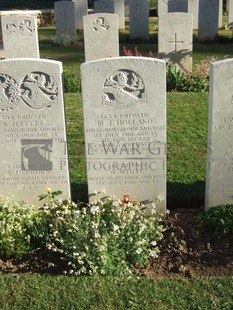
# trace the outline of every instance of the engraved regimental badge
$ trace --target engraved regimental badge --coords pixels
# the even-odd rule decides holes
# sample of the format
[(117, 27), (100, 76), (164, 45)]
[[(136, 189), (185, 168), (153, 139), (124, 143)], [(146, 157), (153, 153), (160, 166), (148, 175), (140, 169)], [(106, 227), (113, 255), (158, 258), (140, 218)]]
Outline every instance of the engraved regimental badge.
[(16, 81), (10, 76), (4, 73), (0, 73), (0, 112), (2, 111), (6, 112), (12, 110), (22, 100), (29, 107), (33, 109), (42, 109), (49, 108), (57, 104), (58, 100), (58, 86), (54, 78), (46, 73), (40, 72), (31, 72), (23, 79), (19, 86)]
[(145, 87), (143, 82), (140, 76), (136, 72), (129, 70), (119, 70), (108, 76), (105, 82), (103, 91), (104, 93), (102, 99), (102, 104), (107, 105), (114, 107), (118, 109), (126, 109), (136, 104), (143, 104), (147, 102), (147, 97), (145, 91)]
[(104, 30), (108, 30), (110, 26), (108, 21), (107, 19), (102, 17), (99, 17), (97, 18), (93, 21), (92, 26), (94, 31), (98, 31), (100, 29)]
[(21, 84), (22, 99), (30, 108), (35, 109), (41, 109), (48, 108), (52, 106), (57, 103), (58, 89), (57, 83), (53, 77), (45, 73), (39, 72), (32, 72), (25, 77)]

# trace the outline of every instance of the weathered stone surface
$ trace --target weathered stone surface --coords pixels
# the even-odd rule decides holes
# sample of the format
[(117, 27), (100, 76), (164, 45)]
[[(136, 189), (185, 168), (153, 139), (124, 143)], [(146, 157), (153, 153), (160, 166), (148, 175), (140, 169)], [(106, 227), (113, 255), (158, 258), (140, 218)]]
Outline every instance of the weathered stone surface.
[(1, 195), (13, 195), (20, 200), (24, 200), (29, 203), (38, 204), (38, 194), (45, 193), (46, 187), (50, 187), (54, 189), (63, 191), (63, 197), (70, 198), (70, 192), (66, 143), (66, 134), (62, 85), (61, 79), (62, 71), (62, 66), (60, 62), (44, 60), (20, 59), (0, 61), (0, 121), (1, 126), (0, 135), (1, 154), (0, 179)]
[[(150, 59), (142, 57), (121, 57), (90, 62), (81, 65), (82, 89), (83, 100), (85, 137), (89, 194), (90, 200), (96, 199), (94, 192), (100, 192), (105, 189), (107, 195), (116, 195), (121, 199), (124, 194), (129, 194), (131, 199), (135, 199), (149, 206), (155, 202), (159, 211), (165, 211), (166, 187), (166, 109), (166, 76), (165, 62), (161, 60)], [(98, 198), (105, 194), (98, 193)]]
[(193, 18), (192, 14), (186, 13), (168, 13), (159, 16), (159, 36), (158, 43), (159, 58), (166, 60), (168, 62), (175, 64), (177, 68), (185, 72), (192, 72), (192, 50), (193, 42), (192, 44), (193, 36), (192, 31), (193, 27), (192, 18)]
[(59, 1), (54, 3), (55, 10), (56, 26), (56, 35), (58, 38), (64, 35), (68, 35), (72, 37), (76, 37), (75, 13), (74, 1)]
[(12, 15), (17, 15), (30, 16), (34, 16), (36, 17), (42, 12), (38, 10), (12, 10), (10, 11), (0, 11), (0, 43), (4, 42), (3, 41), (2, 36), (1, 17), (3, 16)]
[(87, 0), (73, 0), (75, 5), (75, 21), (76, 29), (83, 29), (83, 17), (88, 14), (88, 5)]
[(223, 0), (219, 0), (219, 14), (218, 27), (221, 28), (222, 28), (223, 24)]
[(7, 15), (1, 17), (2, 27), (3, 40), (4, 50), (4, 55), (6, 59), (13, 58), (39, 58), (39, 49), (38, 38), (37, 25), (37, 21), (35, 16), (13, 15)]
[(228, 27), (231, 29), (233, 29), (233, 2), (232, 0), (228, 2)]
[(199, 0), (189, 0), (188, 14), (189, 13), (193, 14), (193, 27), (194, 29), (198, 29), (198, 21), (199, 5)]
[(131, 38), (135, 38), (139, 37), (140, 38), (149, 39), (149, 4), (150, 6), (149, 0), (131, 0), (129, 6), (129, 16), (130, 32), (130, 36)]
[(233, 74), (233, 59), (227, 59), (221, 61), (215, 62), (211, 64), (210, 77), (209, 117), (208, 152), (206, 184), (206, 201), (205, 205), (206, 209), (223, 204), (233, 204), (233, 142), (232, 138), (233, 124)]
[(118, 16), (118, 23), (119, 29), (125, 29), (125, 13), (124, 0), (99, 0), (94, 2), (94, 12), (97, 13), (104, 13), (117, 14)]
[(125, 29), (125, 11), (124, 0), (114, 0), (114, 13), (118, 15), (118, 19), (119, 29)]
[(94, 14), (88, 15), (84, 17), (84, 36), (85, 56), (85, 60), (88, 61), (104, 58), (111, 57), (119, 57), (119, 44), (118, 21), (118, 16), (114, 14), (100, 13), (98, 14)]
[(198, 30), (198, 37), (199, 41), (209, 41), (214, 40), (214, 39), (218, 32), (219, 14), (219, 0), (203, 0), (199, 2), (199, 9)]
[(169, 0), (158, 0), (157, 3), (157, 8), (158, 16), (160, 16), (162, 14), (168, 13), (168, 4)]

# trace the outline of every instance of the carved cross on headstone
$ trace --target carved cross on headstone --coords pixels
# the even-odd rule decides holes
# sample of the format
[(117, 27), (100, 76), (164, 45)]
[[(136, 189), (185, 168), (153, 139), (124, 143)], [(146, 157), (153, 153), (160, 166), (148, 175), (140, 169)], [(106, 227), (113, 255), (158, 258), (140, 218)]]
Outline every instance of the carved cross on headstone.
[(175, 37), (174, 41), (169, 41), (167, 42), (171, 44), (175, 43), (175, 52), (177, 52), (177, 44), (180, 43), (184, 43), (184, 41), (178, 41), (177, 38), (177, 33), (175, 33)]

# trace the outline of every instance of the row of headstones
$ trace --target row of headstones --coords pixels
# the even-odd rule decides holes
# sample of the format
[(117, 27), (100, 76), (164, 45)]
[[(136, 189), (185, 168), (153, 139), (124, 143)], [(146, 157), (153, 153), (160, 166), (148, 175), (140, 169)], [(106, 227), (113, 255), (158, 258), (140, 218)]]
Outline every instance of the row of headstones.
[[(157, 5), (158, 12), (158, 16), (165, 13), (177, 12), (192, 13), (193, 15), (193, 25), (194, 29), (200, 28), (200, 32), (202, 32), (202, 28), (208, 24), (214, 24), (214, 30), (216, 27), (216, 23), (218, 23), (217, 27), (222, 28), (223, 0), (184, 0), (158, 0)], [(208, 16), (207, 21), (203, 16)]]
[[(168, 13), (160, 15), (159, 20), (159, 58), (175, 63), (177, 67), (185, 72), (192, 72), (192, 27), (193, 23), (192, 14), (186, 13)], [(93, 14), (84, 16), (84, 27), (85, 55), (86, 61), (94, 60), (101, 58), (119, 56), (119, 35), (118, 30), (117, 15), (104, 13), (99, 15)], [(39, 53), (36, 17), (30, 16), (26, 18), (20, 17), (16, 15), (2, 17), (3, 38), (4, 40), (5, 58), (18, 57), (32, 57), (39, 58)], [(64, 4), (64, 1), (56, 3)], [(66, 4), (74, 2), (65, 2)], [(59, 29), (59, 23), (56, 28)]]
[[(200, 41), (213, 40), (217, 33), (219, 28), (223, 26), (222, 22), (223, 4), (223, 0), (158, 0), (157, 4), (158, 12), (158, 16), (159, 16), (165, 13), (176, 12), (187, 12), (192, 13), (193, 17), (193, 28), (198, 30), (198, 38)], [(227, 0), (228, 23), (227, 27), (233, 28), (233, 0)]]
[[(222, 28), (222, 22), (223, 0), (158, 0), (158, 17), (165, 13), (180, 12), (189, 13), (193, 15), (193, 26), (195, 29), (199, 29), (198, 36), (200, 41), (213, 40), (217, 33), (218, 27)], [(87, 15), (87, 0), (83, 0), (78, 2), (77, 1), (66, 2), (68, 1), (55, 2), (55, 6), (57, 29), (57, 35), (61, 35), (65, 33), (75, 37), (76, 32), (76, 28), (83, 29), (83, 16)], [(149, 38), (149, 0), (133, 0), (129, 2), (129, 11), (130, 37), (133, 38), (138, 37)], [(124, 0), (99, 0), (94, 2), (94, 13), (106, 13), (117, 14), (119, 18), (119, 29), (125, 29), (125, 9)], [(231, 12), (231, 7), (229, 7), (229, 12)]]
[[(200, 10), (199, 9), (198, 0), (181, 0), (159, 0), (158, 5), (158, 12), (162, 19), (162, 13), (169, 12), (189, 12), (194, 16), (193, 21), (194, 29), (195, 27), (197, 14), (195, 12), (200, 11), (199, 18), (200, 27), (199, 28), (199, 36), (200, 40), (212, 40), (217, 33), (218, 28), (217, 21), (217, 17), (222, 10), (222, 0), (213, 0), (209, 3), (210, 0), (200, 1)], [(63, 34), (74, 36), (76, 36), (76, 28), (83, 28), (83, 16), (87, 16), (87, 0), (79, 1), (76, 0), (72, 1), (63, 1), (55, 2), (57, 36), (61, 36)], [(137, 0), (131, 2), (130, 9), (130, 25), (131, 23), (130, 32), (131, 37), (140, 37), (149, 38), (149, 0)], [(103, 13), (117, 13), (119, 19), (118, 24), (120, 28), (124, 28), (124, 0), (95, 0), (96, 12)], [(229, 3), (229, 23), (232, 23), (231, 18), (233, 9), (232, 0)], [(220, 5), (221, 9), (217, 9)]]
[[(57, 15), (58, 23), (65, 26), (65, 22), (61, 20), (66, 19), (66, 22), (70, 22), (70, 26), (72, 23), (72, 29), (76, 28), (77, 29), (83, 29), (83, 16), (88, 15), (88, 0), (73, 0), (68, 3), (65, 1), (55, 1), (55, 11), (57, 11)], [(119, 29), (125, 29), (125, 16), (129, 14), (129, 0), (99, 0), (94, 2), (94, 13), (106, 13), (117, 14), (119, 18)]]
[[(158, 54), (160, 58), (177, 65), (176, 66), (181, 70), (187, 73), (192, 72), (192, 67), (193, 31), (192, 24), (193, 20), (192, 14), (186, 13), (168, 13), (162, 15), (159, 19)], [(86, 61), (96, 60), (101, 58), (114, 57), (119, 56), (119, 36), (117, 24), (118, 20), (117, 15), (113, 14), (101, 13), (103, 14), (93, 14), (84, 16), (84, 35), (85, 57)]]
[[(181, 70), (187, 73), (192, 72), (192, 40), (193, 18), (193, 13), (171, 13), (161, 14), (161, 8), (159, 14), (159, 46), (158, 53), (160, 58), (175, 64)], [(88, 15), (83, 16), (84, 24), (85, 56), (86, 61), (109, 57), (119, 56), (119, 36), (118, 32), (119, 18), (117, 24), (117, 18), (104, 13)], [(200, 2), (200, 11), (199, 18), (200, 22), (199, 33), (199, 39), (206, 40), (213, 40), (218, 31), (218, 24), (219, 4), (219, 0), (212, 0), (210, 7), (208, 0)], [(130, 20), (135, 21), (134, 36), (139, 36), (148, 38), (149, 34), (149, 13), (146, 18), (141, 12), (150, 12), (148, 1), (139, 0), (136, 2), (130, 2), (130, 7), (132, 11)], [(177, 0), (172, 1), (162, 0), (163, 2), (164, 11), (183, 11), (188, 10), (188, 1), (185, 0), (181, 2)], [(108, 1), (100, 0), (95, 2), (99, 4), (98, 9), (106, 12), (109, 11), (114, 12), (114, 6), (117, 1)], [(142, 3), (148, 4), (148, 7), (142, 6)], [(64, 2), (57, 2), (61, 7)], [(197, 1), (192, 2), (192, 9)], [(112, 9), (108, 8), (112, 5)], [(170, 4), (174, 5), (169, 7)], [(159, 2), (159, 8), (161, 2)]]
[[(166, 67), (164, 61), (139, 57), (120, 57), (81, 64), (81, 72), (85, 139), (89, 194), (90, 200), (102, 197), (104, 188), (108, 195), (117, 195), (119, 199), (125, 194), (149, 207), (155, 204), (158, 211), (165, 212), (166, 206)], [(0, 118), (1, 129), (0, 133), (1, 153), (0, 182), (2, 195), (13, 195), (18, 199), (37, 204), (37, 196), (49, 187), (63, 191), (63, 197), (70, 197), (70, 189), (62, 83), (62, 66), (60, 62), (38, 59), (14, 59), (0, 61)], [(233, 58), (211, 64), (208, 154), (206, 186), (206, 208), (231, 203), (233, 198), (233, 144), (232, 140), (233, 118), (232, 104), (233, 100)], [(92, 196), (97, 192), (98, 196)]]
[[(76, 29), (83, 29), (83, 17), (88, 14), (87, 5), (87, 0), (83, 0), (79, 1), (58, 1), (54, 3), (55, 8), (56, 24), (56, 32), (58, 37), (66, 34), (75, 37), (76, 35)], [(130, 28), (130, 38), (139, 37), (149, 38), (149, 0), (135, 0), (128, 2), (129, 6), (129, 12), (130, 20), (129, 18)], [(118, 25), (119, 29), (125, 29), (125, 7), (124, 0), (99, 0), (94, 2), (94, 13), (101, 13), (118, 14)]]
[[(163, 15), (159, 22), (159, 57), (164, 60), (176, 63), (179, 68), (186, 72), (192, 72), (192, 15), (187, 13), (171, 13)], [(118, 19), (117, 14), (110, 14), (104, 13), (102, 14), (93, 14), (84, 16), (84, 29), (85, 57), (86, 61), (109, 57), (119, 57), (119, 46)], [(39, 49), (36, 16), (12, 15), (2, 17), (2, 25), (4, 49), (5, 59), (22, 57), (39, 58)]]
[[(87, 155), (96, 155), (96, 157), (90, 156), (92, 161), (88, 162), (88, 171), (92, 169), (94, 176), (89, 171), (89, 191), (92, 192), (93, 186), (91, 186), (93, 179), (95, 189), (98, 184), (105, 186), (109, 192), (110, 185), (115, 189), (115, 193), (119, 193), (116, 188), (116, 179), (114, 182), (114, 175), (115, 171), (121, 172), (128, 172), (132, 170), (132, 175), (123, 178), (131, 180), (132, 188), (138, 188), (138, 183), (135, 183), (134, 176), (139, 171), (149, 171), (149, 174), (141, 177), (147, 181), (138, 181), (143, 185), (154, 179), (164, 179), (161, 176), (155, 177), (150, 173), (157, 169), (157, 157), (151, 162), (141, 162), (145, 150), (153, 155), (161, 154), (165, 144), (164, 139), (160, 137), (160, 130), (163, 138), (165, 127), (156, 121), (154, 122), (150, 106), (149, 111), (145, 110), (143, 104), (148, 102), (148, 98), (153, 99), (154, 93), (149, 94), (145, 93), (145, 89), (150, 89), (145, 85), (154, 85), (146, 79), (142, 78), (139, 69), (130, 69), (129, 63), (137, 67), (138, 60), (129, 58), (126, 62), (124, 70), (116, 70), (112, 74), (105, 78), (101, 103), (104, 107), (109, 106), (114, 108), (120, 110), (120, 115), (102, 113), (100, 119), (94, 117), (94, 120), (98, 120), (97, 125), (92, 128), (91, 122), (86, 121), (86, 127), (90, 126), (90, 130), (87, 128), (86, 137), (91, 131), (93, 134), (93, 140), (87, 140)], [(54, 122), (43, 120), (47, 117), (45, 112), (38, 114), (38, 112), (50, 108), (57, 103), (59, 79), (55, 83), (54, 76), (61, 75), (55, 73), (52, 75), (48, 72), (41, 69), (36, 66), (44, 61), (29, 63), (28, 67), (22, 76), (16, 78), (17, 73), (11, 74), (15, 70), (23, 71), (22, 67), (26, 66), (24, 61), (18, 61), (14, 63), (8, 61), (2, 69), (0, 77), (1, 81), (1, 106), (3, 126), (2, 130), (3, 136), (1, 140), (7, 146), (6, 159), (3, 155), (3, 165), (7, 167), (7, 173), (3, 174), (3, 178), (1, 184), (11, 185), (11, 187), (18, 183), (22, 185), (20, 188), (27, 188), (24, 182), (25, 178), (21, 180), (18, 176), (24, 175), (33, 189), (35, 183), (38, 190), (38, 184), (29, 177), (31, 175), (35, 176), (35, 180), (44, 184), (41, 180), (41, 176), (37, 178), (38, 171), (43, 171), (42, 175), (46, 174), (43, 181), (47, 180), (47, 174), (50, 174), (53, 166), (52, 162), (50, 158), (51, 153), (58, 154), (60, 166), (61, 170), (68, 166), (66, 157), (59, 157), (62, 153), (53, 148), (53, 143), (58, 141), (66, 149), (64, 145), (66, 141), (64, 137), (57, 134), (56, 130), (65, 133), (65, 128), (51, 127)], [(14, 162), (12, 164), (6, 165), (9, 155), (8, 151), (12, 153), (11, 143), (16, 143), (20, 144), (21, 164)], [(9, 29), (13, 35), (18, 31), (22, 38), (31, 33), (29, 25), (21, 21), (18, 25), (15, 21)], [(217, 130), (231, 130), (231, 120), (223, 117), (219, 125), (216, 126)], [(226, 166), (230, 170), (230, 165), (226, 158), (220, 157), (212, 163), (217, 165), (217, 167)], [(127, 128), (134, 125), (135, 130), (140, 125), (145, 128), (144, 132), (136, 134), (137, 137), (143, 137), (136, 141), (132, 129)], [(131, 161), (125, 165), (125, 160), (124, 155), (139, 155), (139, 163), (131, 157)], [(113, 174), (113, 180), (108, 179), (109, 183), (104, 182), (103, 171)], [(106, 126), (106, 121), (110, 128), (112, 125), (118, 128), (113, 130), (104, 128), (104, 137), (102, 135), (100, 126)], [(156, 80), (155, 83), (163, 89), (165, 84), (159, 73), (159, 70), (155, 70), (159, 75), (160, 83)], [(105, 60), (104, 62), (100, 62), (97, 67), (97, 71), (103, 71), (102, 66), (103, 63), (111, 67), (111, 63)], [(65, 179), (61, 183), (67, 184), (67, 179), (57, 175), (56, 178), (52, 172), (52, 179), (57, 180)], [(148, 137), (145, 133), (149, 133), (149, 140), (154, 134), (157, 140), (146, 144), (144, 141), (148, 141)], [(17, 109), (19, 103), (21, 115), (16, 115), (9, 113)], [(138, 111), (134, 109), (134, 102), (143, 107), (143, 111)], [(107, 155), (114, 155), (111, 160), (107, 157), (108, 162), (102, 159), (102, 154)], [(141, 63), (142, 68), (150, 67), (153, 63)], [(156, 109), (156, 114), (160, 114), (163, 121), (163, 110)], [(148, 76), (154, 77), (150, 69), (140, 69), (150, 72)], [(28, 112), (24, 112), (21, 106), (22, 102), (25, 106), (26, 110), (29, 108)], [(164, 191), (161, 190), (157, 195), (157, 198), (163, 196)], [(121, 58), (119, 67), (124, 67), (123, 59)], [(92, 76), (94, 71), (90, 71), (87, 80)], [(92, 98), (86, 100), (84, 95), (84, 101), (94, 102)], [(96, 138), (101, 138), (100, 143), (96, 143)], [(153, 184), (159, 184), (159, 180), (151, 182)], [(64, 124), (64, 115), (61, 114), (59, 119), (63, 119)], [(162, 155), (163, 167), (165, 167), (164, 157)], [(44, 129), (43, 124), (51, 126)], [(32, 72), (27, 72), (28, 68), (32, 68)], [(85, 85), (85, 73), (83, 79), (83, 85)], [(118, 181), (122, 181), (122, 177), (118, 176)], [(225, 157), (231, 154), (226, 151)], [(129, 188), (130, 192), (134, 195), (134, 191)], [(124, 111), (133, 107), (132, 111)], [(164, 209), (164, 202), (160, 202), (162, 206)], [(123, 161), (118, 164), (118, 159)], [(47, 183), (52, 186), (52, 181)], [(12, 68), (6, 68), (10, 64)], [(35, 109), (35, 115), (31, 112)], [(120, 154), (120, 158), (114, 156)], [(22, 129), (15, 128), (23, 126)], [(40, 128), (29, 128), (35, 126)], [(100, 175), (98, 178), (98, 171), (100, 171)], [(227, 191), (225, 184), (224, 191)], [(49, 65), (49, 61), (44, 66)], [(91, 83), (95, 83), (95, 78)], [(84, 88), (84, 93), (88, 88)], [(159, 98), (162, 100), (163, 94)], [(124, 141), (124, 137), (129, 140)], [(16, 172), (16, 168), (21, 171)], [(10, 182), (15, 180), (15, 184)], [(63, 193), (68, 194), (67, 190)], [(55, 184), (60, 186), (59, 182)], [(144, 191), (147, 192), (147, 186)], [(228, 111), (226, 115), (230, 115)], [(67, 168), (65, 170), (67, 174)]]

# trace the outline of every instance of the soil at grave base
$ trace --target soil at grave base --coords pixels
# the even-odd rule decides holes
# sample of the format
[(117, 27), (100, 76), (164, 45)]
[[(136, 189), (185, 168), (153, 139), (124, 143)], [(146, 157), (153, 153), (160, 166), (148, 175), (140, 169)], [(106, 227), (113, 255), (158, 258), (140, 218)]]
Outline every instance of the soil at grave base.
[[(138, 270), (138, 274), (147, 277), (171, 277), (176, 278), (183, 277), (224, 276), (233, 276), (233, 235), (223, 239), (218, 239), (212, 232), (204, 231), (197, 228), (197, 215), (202, 211), (202, 209), (173, 209), (164, 221), (167, 229), (164, 233), (164, 238), (160, 245), (160, 254), (159, 258), (153, 260), (147, 268), (143, 270)], [(23, 273), (56, 274), (61, 274), (64, 269), (60, 261), (54, 257), (55, 266), (52, 267), (48, 264), (47, 253), (34, 253), (29, 260), (14, 261), (14, 260), (0, 261), (0, 272), (5, 273)]]

